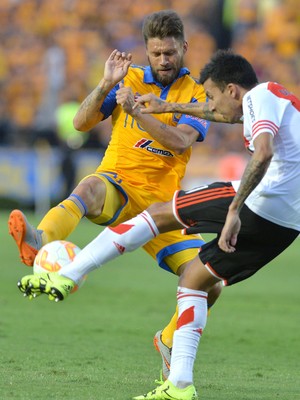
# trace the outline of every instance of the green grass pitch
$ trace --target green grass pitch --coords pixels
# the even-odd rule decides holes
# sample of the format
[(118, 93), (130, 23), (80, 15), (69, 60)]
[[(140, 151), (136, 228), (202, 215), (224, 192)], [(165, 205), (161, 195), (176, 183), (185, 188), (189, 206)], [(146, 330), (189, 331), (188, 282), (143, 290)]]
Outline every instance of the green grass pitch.
[[(8, 212), (1, 212), (0, 217), (1, 278), (0, 285), (0, 399), (5, 400), (50, 400), (125, 400), (153, 389), (155, 380), (159, 375), (161, 361), (152, 344), (153, 335), (168, 322), (175, 308), (175, 298), (177, 278), (158, 268), (153, 260), (141, 250), (125, 255), (90, 274), (84, 286), (62, 303), (53, 303), (42, 297), (32, 301), (23, 298), (16, 285), (18, 279), (32, 270), (20, 263), (12, 238), (7, 234), (7, 222)], [(231, 288), (225, 288), (219, 301), (213, 309), (200, 345), (195, 366), (195, 382), (201, 400), (295, 400), (300, 397), (299, 282), (299, 239), (290, 249), (252, 278)], [(81, 247), (97, 234), (99, 228), (83, 220), (76, 232), (69, 238)], [(33, 214), (28, 216), (32, 223), (37, 223)]]

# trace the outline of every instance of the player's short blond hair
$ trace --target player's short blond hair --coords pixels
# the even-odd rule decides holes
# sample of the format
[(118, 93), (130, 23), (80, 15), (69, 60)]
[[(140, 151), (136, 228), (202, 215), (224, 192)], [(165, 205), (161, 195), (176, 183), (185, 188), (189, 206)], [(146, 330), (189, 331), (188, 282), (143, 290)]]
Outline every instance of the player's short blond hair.
[(182, 42), (185, 40), (184, 35), (184, 28), (182, 20), (176, 12), (172, 10), (164, 10), (155, 12), (147, 16), (144, 21), (142, 31), (145, 43), (147, 44), (149, 38), (156, 38), (163, 39), (169, 37), (173, 37), (177, 40)]

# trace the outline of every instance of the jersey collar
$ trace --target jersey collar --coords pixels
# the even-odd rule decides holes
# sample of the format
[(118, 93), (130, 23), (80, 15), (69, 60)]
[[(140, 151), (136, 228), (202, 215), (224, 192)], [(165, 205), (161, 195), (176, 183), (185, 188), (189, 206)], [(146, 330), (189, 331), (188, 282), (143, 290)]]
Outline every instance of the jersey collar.
[[(144, 72), (144, 83), (151, 84), (155, 84), (160, 87), (163, 88), (162, 84), (155, 80), (152, 74), (151, 68), (150, 66), (146, 66)], [(181, 68), (178, 76), (174, 81), (174, 82), (178, 79), (185, 75), (189, 75), (190, 73), (190, 72), (186, 67), (182, 67), (184, 68)]]

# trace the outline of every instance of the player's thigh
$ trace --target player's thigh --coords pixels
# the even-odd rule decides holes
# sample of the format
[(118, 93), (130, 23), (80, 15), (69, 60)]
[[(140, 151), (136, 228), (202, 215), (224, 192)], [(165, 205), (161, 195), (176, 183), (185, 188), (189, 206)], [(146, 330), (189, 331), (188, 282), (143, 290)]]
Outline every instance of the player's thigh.
[(213, 296), (214, 301), (208, 305), (213, 304), (216, 299), (220, 295), (221, 291), (221, 286), (219, 285), (220, 279), (209, 272), (205, 267), (201, 261), (199, 257), (195, 257), (189, 264), (187, 269), (186, 267), (180, 277), (179, 282), (179, 286), (186, 287), (195, 290), (201, 290), (207, 292), (213, 291), (215, 293), (210, 295), (210, 299), (211, 301)]
[(200, 235), (182, 235), (181, 230), (161, 234), (147, 243), (144, 247), (148, 254), (152, 256), (156, 260), (160, 267), (175, 274), (179, 274), (179, 268), (193, 259), (198, 256), (199, 250), (204, 243), (204, 241)]
[(122, 179), (116, 174), (105, 172), (97, 172), (93, 175), (105, 184), (105, 196), (101, 214), (94, 217), (88, 217), (92, 222), (100, 225), (109, 226), (115, 226), (125, 221), (134, 217), (149, 206), (149, 200), (145, 200), (144, 191), (133, 186), (129, 183)]
[(218, 245), (218, 238), (214, 239), (203, 246), (199, 255), (202, 262), (212, 275), (221, 279), (225, 285), (230, 285), (249, 278), (279, 255), (282, 252), (297, 238), (298, 232), (291, 229), (285, 228), (275, 224), (256, 216), (259, 223), (256, 220), (256, 226), (261, 229), (244, 234), (242, 233), (239, 234), (235, 252), (231, 253), (226, 253), (221, 250)]

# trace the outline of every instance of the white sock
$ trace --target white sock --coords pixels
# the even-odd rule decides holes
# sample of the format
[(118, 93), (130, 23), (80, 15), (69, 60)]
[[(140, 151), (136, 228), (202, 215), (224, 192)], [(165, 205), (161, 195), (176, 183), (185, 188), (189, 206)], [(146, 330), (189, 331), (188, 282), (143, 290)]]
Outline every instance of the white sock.
[(133, 218), (115, 227), (108, 227), (86, 246), (85, 246), (72, 262), (59, 271), (59, 274), (71, 279), (78, 284), (82, 277), (86, 275), (93, 270), (121, 255), (128, 251), (132, 251), (143, 245), (159, 234), (159, 232), (152, 218), (148, 212), (144, 212)]
[(183, 388), (193, 383), (193, 368), (199, 342), (201, 336), (206, 324), (207, 314), (207, 293), (202, 291), (188, 289), (183, 287), (178, 287), (177, 293), (178, 311), (177, 329), (174, 334), (171, 361), (171, 367), (169, 379), (176, 387)]

